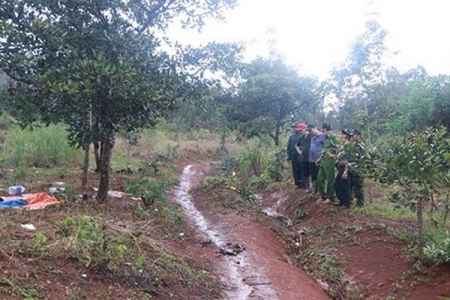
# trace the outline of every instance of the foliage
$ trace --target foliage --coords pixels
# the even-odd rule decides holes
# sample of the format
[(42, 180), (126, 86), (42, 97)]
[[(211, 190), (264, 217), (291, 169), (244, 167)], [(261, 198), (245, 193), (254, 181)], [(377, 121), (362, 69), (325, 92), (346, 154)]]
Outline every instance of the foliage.
[(281, 182), (284, 176), (285, 166), (285, 149), (282, 147), (277, 147), (273, 152), (273, 159), (270, 161), (266, 171), (271, 179), (278, 182)]
[(141, 180), (130, 180), (125, 182), (126, 190), (127, 193), (130, 193), (135, 196), (141, 196), (143, 201), (146, 208), (148, 208), (157, 201), (164, 202), (164, 204), (167, 200), (166, 196), (168, 189), (174, 185), (174, 183), (167, 180), (160, 182), (154, 180), (146, 179)]
[(406, 78), (406, 74), (392, 79), (391, 85), (397, 82), (396, 86), (392, 86), (398, 90), (394, 91), (398, 96), (395, 105), (391, 107), (390, 119), (383, 125), (384, 129), (391, 134), (401, 134), (407, 131), (419, 131), (429, 126), (438, 127), (443, 126), (447, 128), (449, 124), (450, 112), (447, 108), (450, 104), (449, 96), (450, 86), (450, 81), (449, 76), (424, 76), (408, 80)]
[(65, 127), (61, 125), (53, 125), (49, 126), (40, 126), (33, 129), (35, 130), (22, 130), (16, 126), (9, 129), (4, 143), (2, 157), (3, 161), (8, 165), (15, 167), (26, 166), (43, 167), (72, 165), (81, 163), (83, 154), (80, 150), (74, 149), (67, 144)]
[(14, 280), (11, 280), (5, 277), (6, 278), (0, 278), (0, 292), (3, 293), (7, 293), (13, 296), (19, 296), (23, 297), (23, 299), (29, 300), (34, 299), (39, 297), (37, 290), (33, 287), (24, 287), (19, 283)]
[(262, 189), (266, 187), (269, 184), (270, 180), (269, 175), (266, 173), (264, 173), (260, 175), (252, 175), (248, 180), (248, 184), (257, 188)]
[(9, 114), (5, 112), (3, 112), (0, 116), (0, 130), (2, 131), (6, 131), (17, 124), (17, 122), (15, 118), (14, 118)]
[(68, 125), (70, 144), (85, 148), (92, 142), (99, 146), (98, 170), (102, 173), (97, 197), (101, 203), (106, 199), (112, 150), (117, 132), (131, 132), (138, 128), (151, 127), (184, 99), (199, 99), (208, 88), (205, 82), (212, 84), (216, 81), (206, 80), (203, 76), (206, 71), (217, 72), (232, 65), (240, 48), (236, 45), (224, 45), (212, 43), (198, 49), (191, 47), (183, 49), (173, 46), (177, 51), (174, 56), (161, 51), (161, 42), (154, 33), (165, 30), (172, 19), (179, 18), (184, 27), (202, 28), (206, 17), (222, 18), (222, 10), (234, 6), (234, 0), (196, 1), (187, 6), (184, 1), (161, 1), (154, 3), (115, 0), (55, 2), (51, 0), (27, 1), (7, 0), (0, 8), (0, 38), (3, 42), (0, 47), (0, 68), (16, 81), (11, 100), (15, 111), (23, 126), (32, 125), (37, 119), (47, 124), (63, 122)]
[[(211, 277), (205, 269), (198, 266), (196, 262), (186, 257), (180, 257), (162, 248), (155, 247), (154, 249), (158, 257), (158, 260), (152, 267), (157, 274), (167, 274), (165, 273), (176, 274), (180, 278), (185, 278), (185, 280), (180, 280), (177, 284), (187, 285), (193, 287), (199, 287), (202, 285), (207, 285), (217, 289), (218, 282)], [(164, 285), (164, 282), (154, 282), (157, 284)]]
[(410, 203), (404, 204), (402, 206), (402, 202), (399, 202), (394, 199), (390, 200), (396, 204), (391, 206), (372, 204), (367, 204), (357, 210), (359, 213), (366, 214), (372, 216), (376, 216), (382, 218), (392, 219), (397, 220), (402, 220), (406, 221), (410, 220), (414, 220), (415, 215), (413, 211), (409, 207)]
[(448, 264), (450, 261), (450, 237), (448, 237), (431, 244), (424, 247), (423, 252), (426, 258), (435, 263), (440, 264)]
[(401, 186), (405, 193), (412, 200), (411, 204), (417, 212), (418, 232), (419, 245), (423, 247), (424, 243), (423, 222), (424, 204), (430, 201), (432, 206), (437, 206), (434, 202), (434, 195), (437, 191), (441, 192), (448, 193), (450, 189), (450, 175), (449, 171), (450, 161), (450, 141), (444, 128), (439, 129), (429, 129), (422, 132), (418, 132), (412, 133), (402, 139), (392, 141), (389, 151), (381, 153), (378, 149), (373, 149), (367, 152), (364, 157), (360, 158), (358, 165), (361, 171), (381, 182), (395, 183)]
[(100, 269), (104, 267), (111, 268), (124, 262), (126, 247), (118, 238), (113, 236), (104, 225), (97, 222), (89, 217), (74, 219), (70, 217), (58, 222), (57, 226), (61, 235), (66, 238), (65, 248), (68, 256), (81, 262), (89, 269)]
[(377, 120), (382, 121), (385, 117), (384, 112), (390, 110), (392, 106), (391, 99), (389, 91), (386, 87), (386, 68), (383, 62), (384, 58), (388, 55), (388, 51), (384, 44), (387, 33), (373, 16), (368, 19), (365, 24), (365, 31), (359, 36), (353, 44), (347, 59), (342, 65), (333, 69), (332, 74), (333, 78), (330, 89), (331, 93), (339, 100), (335, 109), (335, 117), (341, 124), (342, 128), (357, 128), (367, 136), (368, 140), (372, 142), (372, 127), (375, 127)]
[(224, 101), (224, 112), (228, 120), (232, 121), (239, 129), (242, 134), (247, 137), (260, 136), (267, 134), (272, 138), (277, 147), (280, 143), (280, 138), (281, 130), (286, 123), (290, 121), (290, 116), (299, 111), (302, 107), (312, 106), (319, 101), (319, 97), (315, 94), (317, 87), (317, 83), (314, 78), (304, 77), (300, 77), (295, 69), (284, 64), (281, 59), (269, 60), (258, 58), (253, 61), (245, 67), (243, 74), (243, 80), (239, 85), (237, 93)]
[(41, 232), (37, 232), (34, 237), (33, 241), (34, 243), (34, 247), (36, 251), (42, 251), (44, 244), (47, 242), (48, 238)]

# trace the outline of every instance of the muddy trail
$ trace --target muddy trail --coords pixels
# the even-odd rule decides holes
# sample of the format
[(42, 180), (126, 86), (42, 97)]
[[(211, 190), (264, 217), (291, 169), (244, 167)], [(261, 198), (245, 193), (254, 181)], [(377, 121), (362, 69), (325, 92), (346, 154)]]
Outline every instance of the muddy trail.
[[(282, 300), (321, 299), (330, 299), (322, 289), (319, 283), (291, 263), (285, 252), (285, 247), (275, 234), (260, 223), (240, 215), (239, 212), (231, 213), (226, 213), (218, 211), (211, 206), (208, 200), (190, 195), (191, 188), (199, 186), (205, 178), (205, 165), (197, 164), (186, 166), (180, 177), (180, 185), (175, 194), (176, 199), (182, 206), (196, 233), (196, 238), (203, 246), (207, 245), (211, 250), (206, 259), (212, 261), (216, 271), (221, 277), (224, 299), (278, 299)], [(275, 203), (268, 204), (260, 209), (274, 213), (277, 204), (275, 200)]]
[[(179, 176), (180, 184), (173, 196), (184, 210), (193, 232), (194, 243), (184, 244), (186, 248), (178, 250), (195, 259), (211, 262), (215, 273), (221, 278), (222, 299), (263, 299), (296, 300), (345, 299), (384, 300), (388, 299), (413, 300), (450, 299), (450, 267), (446, 265), (417, 269), (407, 242), (396, 237), (392, 230), (399, 232), (410, 229), (415, 225), (362, 213), (355, 209), (341, 210), (335, 207), (316, 203), (314, 197), (304, 195), (302, 191), (291, 189), (286, 187), (259, 194), (256, 211), (244, 209), (239, 206), (228, 205), (227, 201), (237, 192), (227, 189), (203, 189), (204, 181), (213, 171), (213, 166), (208, 162), (186, 164)], [(376, 194), (376, 190), (366, 186), (366, 195), (369, 203), (382, 203), (383, 198)], [(298, 217), (299, 210), (303, 215)]]

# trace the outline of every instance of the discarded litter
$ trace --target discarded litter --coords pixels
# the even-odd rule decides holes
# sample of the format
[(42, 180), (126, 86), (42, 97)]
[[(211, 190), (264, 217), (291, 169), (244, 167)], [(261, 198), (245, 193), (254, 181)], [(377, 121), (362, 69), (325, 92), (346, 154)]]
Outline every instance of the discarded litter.
[(108, 191), (107, 195), (112, 198), (123, 198), (125, 195), (125, 193), (120, 191)]
[(81, 194), (83, 195), (78, 195), (77, 202), (81, 203), (87, 201), (89, 199), (89, 195), (87, 194)]
[(65, 188), (63, 187), (51, 187), (50, 186), (49, 191), (51, 194), (58, 193), (63, 193), (65, 192)]
[(11, 195), (20, 195), (25, 191), (25, 187), (21, 186), (10, 186), (8, 189), (8, 194)]
[(29, 230), (33, 231), (37, 229), (36, 228), (33, 224), (21, 224), (21, 227), (26, 229)]
[(223, 254), (224, 255), (231, 255), (235, 256), (240, 253), (244, 251), (245, 249), (244, 245), (238, 244), (227, 243), (225, 246), (219, 249), (219, 253)]

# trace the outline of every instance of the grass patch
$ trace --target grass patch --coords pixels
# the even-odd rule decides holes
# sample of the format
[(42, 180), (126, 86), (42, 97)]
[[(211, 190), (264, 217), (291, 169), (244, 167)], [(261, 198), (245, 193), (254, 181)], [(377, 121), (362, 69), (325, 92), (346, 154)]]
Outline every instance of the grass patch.
[(67, 141), (67, 132), (63, 125), (53, 125), (37, 127), (32, 130), (23, 130), (16, 126), (8, 130), (6, 138), (4, 142), (1, 158), (4, 164), (16, 167), (43, 167), (66, 166), (72, 166), (79, 165), (83, 159), (83, 151), (80, 149), (74, 149), (70, 147)]
[(365, 214), (382, 218), (392, 219), (393, 220), (414, 221), (417, 215), (411, 209), (404, 207), (395, 207), (386, 205), (374, 204), (366, 204), (362, 207), (357, 209), (360, 214)]

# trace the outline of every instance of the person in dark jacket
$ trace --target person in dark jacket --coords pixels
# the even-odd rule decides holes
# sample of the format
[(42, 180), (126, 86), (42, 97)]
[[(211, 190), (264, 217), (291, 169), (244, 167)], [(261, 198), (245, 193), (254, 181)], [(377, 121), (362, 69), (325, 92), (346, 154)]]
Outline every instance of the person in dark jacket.
[(295, 187), (298, 189), (303, 187), (301, 176), (301, 171), (300, 156), (298, 152), (296, 151), (295, 146), (297, 142), (301, 135), (301, 131), (306, 128), (306, 124), (302, 123), (295, 122), (291, 126), (293, 132), (290, 136), (288, 141), (287, 150), (286, 156), (287, 160), (291, 162), (294, 181)]
[(295, 147), (300, 156), (301, 171), (301, 175), (303, 186), (305, 193), (311, 193), (310, 184), (310, 175), (309, 158), (309, 154), (311, 142), (311, 136), (308, 131), (306, 127), (301, 131), (301, 135)]
[(342, 130), (340, 136), (342, 143), (338, 148), (338, 153), (336, 159), (336, 163), (337, 175), (335, 179), (334, 186), (335, 194), (339, 201), (340, 202), (335, 204), (336, 206), (344, 208), (350, 208), (351, 202), (351, 186), (349, 170), (348, 159), (348, 153), (353, 150), (350, 148), (354, 146), (350, 143), (351, 137), (351, 133), (347, 130)]
[[(350, 168), (350, 178), (352, 186), (352, 190), (353, 194), (356, 199), (356, 206), (361, 207), (364, 205), (364, 188), (363, 190), (364, 177), (361, 173), (354, 169)], [(355, 128), (352, 132), (352, 140), (354, 141), (354, 145), (358, 159), (362, 154), (363, 155), (365, 151), (364, 144), (362, 140), (360, 131)]]

